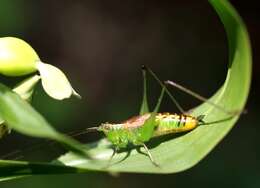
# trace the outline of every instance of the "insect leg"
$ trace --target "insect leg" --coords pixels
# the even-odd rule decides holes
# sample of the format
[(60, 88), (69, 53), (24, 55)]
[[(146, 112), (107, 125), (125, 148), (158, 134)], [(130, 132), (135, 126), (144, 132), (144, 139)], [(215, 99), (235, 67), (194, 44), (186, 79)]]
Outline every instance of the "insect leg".
[(150, 140), (153, 135), (156, 124), (155, 120), (156, 116), (157, 113), (161, 104), (162, 99), (164, 95), (165, 90), (165, 86), (162, 90), (157, 102), (156, 106), (150, 116), (138, 130), (138, 139), (137, 137), (138, 142), (144, 143), (145, 142)]
[(226, 113), (227, 114), (234, 116), (239, 115), (245, 111), (241, 110), (243, 111), (238, 110), (240, 111), (230, 111), (225, 109), (224, 107), (214, 103), (215, 102), (212, 102), (208, 99), (195, 92), (194, 92), (187, 88), (178, 84), (175, 82), (169, 80), (164, 82), (166, 83), (164, 84), (170, 85), (186, 93), (203, 102), (205, 102), (211, 105), (217, 109)]
[(117, 152), (118, 149), (115, 147), (113, 147), (113, 152), (108, 161), (107, 165), (104, 167), (105, 169), (109, 167), (111, 164), (113, 158)]
[(160, 167), (155, 161), (147, 146), (143, 143), (142, 144), (142, 145), (146, 151), (147, 154), (152, 163), (157, 167)]
[(146, 74), (146, 70), (144, 69), (142, 69), (143, 81), (143, 95), (142, 104), (140, 109), (140, 113), (138, 114), (142, 115), (146, 113), (149, 113), (149, 108), (147, 98), (147, 85)]
[(151, 69), (143, 65), (142, 68), (144, 71), (148, 71), (152, 76), (159, 84), (159, 86), (160, 84), (162, 88), (165, 88), (165, 91), (170, 98), (176, 106), (178, 109), (182, 114), (186, 114), (185, 111), (177, 101), (175, 98), (165, 86), (165, 85), (156, 75)]
[(111, 156), (110, 157), (109, 162), (110, 164), (117, 151), (117, 149), (115, 148), (113, 148), (113, 152)]

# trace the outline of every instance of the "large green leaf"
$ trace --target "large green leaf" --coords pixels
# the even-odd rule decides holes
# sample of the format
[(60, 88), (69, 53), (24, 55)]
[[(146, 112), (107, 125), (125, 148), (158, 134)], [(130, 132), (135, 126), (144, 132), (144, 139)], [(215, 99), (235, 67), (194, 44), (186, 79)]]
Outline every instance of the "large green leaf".
[[(162, 141), (158, 146), (150, 145), (153, 157), (160, 166), (160, 168), (153, 165), (150, 161), (148, 157), (133, 149), (130, 155), (125, 160), (121, 160), (127, 155), (123, 152), (115, 156), (113, 162), (116, 163), (106, 169), (102, 168), (109, 158), (112, 152), (107, 146), (109, 144), (102, 144), (98, 147), (93, 148), (90, 152), (95, 156), (100, 159), (100, 162), (95, 162), (78, 157), (70, 153), (60, 158), (59, 161), (70, 166), (92, 169), (101, 169), (107, 171), (148, 173), (174, 173), (182, 171), (192, 167), (205, 157), (223, 138), (235, 124), (238, 119), (238, 115), (230, 120), (230, 116), (208, 104), (205, 103), (194, 109), (192, 115), (206, 115), (205, 122), (213, 122), (219, 120), (227, 119), (221, 122), (202, 126), (182, 136), (172, 139)], [(210, 100), (230, 111), (236, 111), (243, 110), (245, 104), (248, 96), (250, 86), (251, 74), (251, 52), (249, 38), (245, 27), (241, 19), (235, 10), (227, 0), (210, 0), (211, 5), (215, 8), (223, 23), (227, 33), (229, 45), (229, 60), (227, 78), (223, 85)]]
[[(91, 170), (119, 172), (150, 173), (174, 173), (182, 171), (192, 167), (205, 157), (223, 138), (235, 124), (239, 117), (238, 116), (228, 119), (226, 118), (230, 116), (206, 103), (194, 108), (193, 115), (206, 115), (204, 121), (209, 122), (226, 119), (217, 123), (201, 126), (190, 132), (181, 136), (175, 138), (152, 141), (149, 145), (153, 157), (160, 166), (160, 168), (153, 165), (150, 161), (148, 157), (134, 149), (130, 150), (130, 156), (127, 152), (122, 152), (116, 155), (108, 168), (104, 168), (107, 164), (112, 153), (111, 145), (105, 139), (88, 146), (93, 148), (87, 151), (97, 160), (89, 160), (71, 153), (61, 156), (55, 163), (66, 166), (55, 166), (54, 163), (46, 164), (36, 164), (37, 171), (30, 171), (32, 163), (22, 162), (0, 161), (0, 176), (4, 180), (19, 177), (23, 175), (38, 174), (67, 173), (66, 168), (76, 167), (79, 170), (70, 172), (81, 173)], [(237, 13), (227, 0), (210, 0), (210, 2), (218, 14), (225, 27), (227, 33), (229, 45), (229, 60), (227, 77), (225, 82), (221, 88), (210, 98), (211, 101), (221, 106), (230, 111), (243, 109), (247, 99), (250, 87), (251, 73), (251, 52), (249, 38), (245, 27), (241, 19)], [(24, 170), (18, 169), (22, 165)], [(62, 170), (55, 170), (56, 167)]]
[[(37, 84), (40, 79), (40, 76), (36, 75), (34, 75), (26, 79), (20, 83), (16, 85), (13, 89), (13, 91), (19, 95), (22, 99), (26, 101), (30, 101), (31, 100), (35, 85)], [(5, 124), (3, 118), (2, 119), (0, 115), (0, 140), (5, 134), (10, 133), (11, 129), (6, 125)]]

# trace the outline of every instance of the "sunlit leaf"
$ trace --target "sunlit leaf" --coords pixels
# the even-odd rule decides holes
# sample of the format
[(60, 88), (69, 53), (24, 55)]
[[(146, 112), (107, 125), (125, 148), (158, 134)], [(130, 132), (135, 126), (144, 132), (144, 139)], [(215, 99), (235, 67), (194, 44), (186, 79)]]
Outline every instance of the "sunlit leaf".
[[(36, 85), (40, 78), (40, 76), (36, 75), (30, 77), (18, 84), (14, 87), (13, 91), (17, 93), (23, 100), (30, 101), (34, 90), (34, 86)], [(12, 131), (9, 130), (11, 130), (4, 122), (3, 118), (0, 115), (0, 138), (1, 138), (7, 133)]]
[[(238, 119), (238, 115), (230, 120), (229, 115), (221, 111), (206, 103), (204, 103), (193, 110), (193, 115), (206, 115), (204, 120), (207, 122), (213, 122), (219, 120), (226, 120), (221, 122), (213, 124), (201, 126), (194, 130), (182, 136), (169, 140), (159, 141), (158, 145), (154, 146), (150, 145), (153, 157), (160, 166), (160, 168), (153, 165), (147, 156), (133, 149), (130, 155), (124, 160), (122, 160), (127, 154), (123, 152), (115, 156), (113, 162), (115, 163), (106, 169), (102, 168), (108, 161), (112, 151), (106, 144), (101, 147), (94, 147), (90, 152), (98, 158), (102, 157), (100, 163), (87, 160), (76, 156), (70, 153), (60, 158), (59, 161), (72, 166), (89, 169), (95, 169), (108, 171), (125, 172), (160, 173), (173, 173), (182, 171), (192, 167), (205, 157), (223, 138), (231, 129), (235, 124)], [(221, 19), (225, 27), (227, 33), (229, 44), (229, 58), (228, 71), (225, 83), (223, 85), (210, 100), (230, 111), (236, 111), (243, 110), (248, 96), (250, 86), (251, 74), (251, 52), (249, 38), (245, 27), (241, 19), (235, 10), (227, 0), (210, 0), (210, 2), (217, 12)]]
[(25, 101), (19, 96), (8, 88), (2, 84), (0, 84), (0, 116), (10, 128), (23, 134), (30, 136), (43, 138), (47, 138), (55, 140), (63, 144), (72, 150), (85, 155), (88, 152), (83, 151), (84, 147), (76, 141), (68, 137), (63, 135), (58, 132), (52, 127), (49, 124), (38, 112), (33, 109), (29, 103)]

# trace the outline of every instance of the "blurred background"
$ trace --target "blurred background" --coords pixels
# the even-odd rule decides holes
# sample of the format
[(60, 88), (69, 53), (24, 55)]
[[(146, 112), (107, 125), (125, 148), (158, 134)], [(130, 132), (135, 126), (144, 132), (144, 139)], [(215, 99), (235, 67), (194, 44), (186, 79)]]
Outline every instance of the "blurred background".
[[(137, 114), (141, 103), (142, 87), (141, 64), (148, 65), (162, 80), (171, 79), (207, 97), (211, 96), (223, 82), (225, 78), (228, 57), (226, 36), (222, 25), (216, 14), (207, 1), (184, 1), (128, 0), (124, 1), (86, 0), (63, 1), (41, 0), (0, 0), (0, 37), (9, 36), (15, 36), (21, 38), (30, 43), (40, 56), (42, 61), (59, 67), (67, 74), (74, 87), (82, 96), (82, 100), (72, 99), (61, 101), (52, 100), (42, 90), (40, 84), (35, 92), (33, 100), (33, 106), (48, 119), (51, 124), (64, 133), (80, 130), (86, 127), (98, 125), (103, 122), (119, 122)], [(96, 173), (68, 175), (37, 176), (0, 183), (1, 188), (11, 187), (16, 188), (35, 187), (39, 188), (70, 187), (111, 187), (115, 188), (126, 187), (188, 187), (192, 186), (209, 187), (260, 187), (260, 139), (256, 136), (260, 129), (257, 114), (259, 110), (259, 75), (260, 68), (257, 62), (260, 58), (257, 52), (259, 48), (260, 17), (257, 13), (257, 1), (231, 0), (232, 4), (236, 7), (248, 27), (253, 49), (254, 66), (251, 92), (247, 106), (248, 114), (243, 116), (232, 130), (210, 154), (196, 166), (182, 173), (165, 175), (129, 174), (122, 174), (117, 178), (105, 173)], [(0, 144), (2, 156), (16, 150), (26, 150), (40, 141), (14, 133), (1, 140)], [(8, 159), (18, 158), (22, 155), (33, 160), (37, 159), (48, 160), (50, 153), (38, 148), (11, 156)], [(197, 100), (177, 90), (175, 95), (184, 108), (189, 109), (201, 103)], [(149, 80), (149, 101), (152, 106), (161, 90), (153, 80)], [(83, 142), (90, 142), (99, 139), (102, 135), (90, 134), (78, 138)], [(177, 111), (172, 103), (165, 101), (161, 109), (163, 111)], [(1, 82), (11, 86), (18, 80), (1, 77)], [(51, 150), (59, 155), (62, 153), (61, 149), (52, 144)]]

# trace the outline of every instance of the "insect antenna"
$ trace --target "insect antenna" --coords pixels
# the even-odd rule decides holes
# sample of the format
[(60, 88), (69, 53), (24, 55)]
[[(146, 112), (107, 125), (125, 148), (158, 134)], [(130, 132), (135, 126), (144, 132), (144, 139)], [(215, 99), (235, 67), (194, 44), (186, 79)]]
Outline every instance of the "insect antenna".
[(82, 131), (72, 132), (66, 135), (73, 137), (74, 137), (85, 134), (92, 132), (95, 132), (99, 130), (99, 127), (89, 127), (91, 128), (87, 128)]
[(177, 101), (175, 98), (170, 92), (167, 87), (165, 87), (165, 85), (156, 75), (150, 68), (144, 65), (142, 65), (142, 69), (149, 72), (152, 76), (159, 84), (163, 89), (165, 89), (165, 91), (176, 106), (181, 113), (183, 114), (187, 113), (185, 111)]
[[(0, 156), (0, 159), (8, 159), (6, 158), (14, 156), (20, 153), (22, 152), (20, 150), (16, 150), (11, 152)], [(21, 155), (19, 155), (18, 158), (23, 158), (23, 156)]]
[[(43, 147), (49, 144), (50, 145), (58, 144), (53, 141), (49, 140), (45, 140), (44, 142), (40, 142), (33, 145), (33, 146), (31, 145), (25, 146), (25, 149), (18, 149), (8, 153), (0, 156), (0, 159), (9, 159), (11, 157), (16, 157), (11, 159), (13, 160), (16, 160), (24, 158), (24, 154), (29, 152), (34, 151)], [(74, 131), (67, 134), (66, 135), (73, 137), (74, 137), (85, 134), (91, 132), (99, 131), (98, 130), (99, 127), (92, 127), (79, 131)]]
[(0, 156), (0, 160), (1, 159), (9, 160), (11, 157), (11, 160), (15, 160), (22, 159), (26, 156), (23, 156), (29, 152), (34, 151), (43, 147), (49, 144), (53, 144), (55, 142), (48, 140), (44, 140), (44, 142), (40, 142), (33, 144), (35, 145), (28, 144), (25, 146), (23, 147), (26, 149), (17, 149), (6, 154)]
[(178, 84), (175, 82), (169, 80), (164, 82), (165, 84), (170, 85), (186, 93), (203, 102), (207, 103), (211, 105), (217, 109), (226, 113), (233, 116), (238, 115), (240, 115), (242, 113), (246, 113), (246, 111), (242, 110), (243, 111), (238, 110), (240, 111), (230, 111), (225, 109), (224, 107), (217, 104), (213, 102), (212, 102), (208, 99), (195, 92), (194, 92), (187, 88)]

